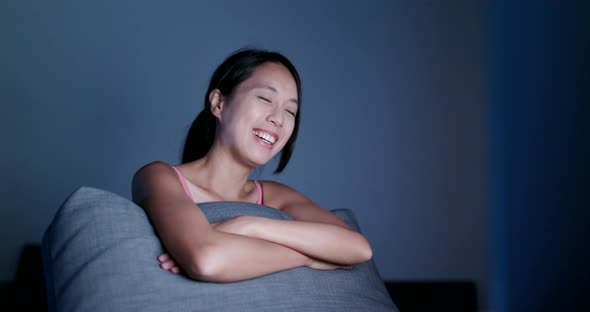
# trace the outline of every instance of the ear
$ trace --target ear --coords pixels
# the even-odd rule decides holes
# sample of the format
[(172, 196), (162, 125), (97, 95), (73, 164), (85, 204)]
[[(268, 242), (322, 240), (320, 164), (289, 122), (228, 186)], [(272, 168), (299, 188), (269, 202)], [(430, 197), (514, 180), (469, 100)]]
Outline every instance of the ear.
[(221, 120), (222, 111), (223, 111), (225, 103), (225, 98), (219, 89), (215, 89), (210, 92), (209, 96), (210, 108), (212, 114), (219, 120)]

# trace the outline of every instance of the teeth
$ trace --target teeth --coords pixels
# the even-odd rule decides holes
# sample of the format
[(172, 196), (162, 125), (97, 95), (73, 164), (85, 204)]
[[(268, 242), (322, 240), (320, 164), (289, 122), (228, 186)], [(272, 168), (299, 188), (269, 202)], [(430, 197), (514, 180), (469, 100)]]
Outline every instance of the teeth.
[(261, 138), (271, 144), (274, 144), (275, 142), (275, 138), (267, 133), (255, 131), (255, 135)]

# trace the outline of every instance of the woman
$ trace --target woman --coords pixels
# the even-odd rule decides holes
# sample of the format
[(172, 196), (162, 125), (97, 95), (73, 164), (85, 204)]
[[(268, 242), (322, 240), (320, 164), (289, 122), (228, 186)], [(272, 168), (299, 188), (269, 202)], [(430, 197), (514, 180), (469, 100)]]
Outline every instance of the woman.
[[(205, 108), (194, 121), (186, 141), (182, 164), (175, 167), (163, 162), (154, 162), (138, 170), (133, 179), (133, 198), (147, 213), (168, 253), (158, 257), (162, 269), (175, 273), (183, 271), (191, 278), (204, 281), (225, 282), (245, 280), (300, 266), (323, 270), (343, 268), (369, 260), (372, 256), (370, 245), (365, 238), (332, 213), (321, 208), (302, 194), (285, 185), (270, 181), (253, 181), (247, 179), (253, 169), (266, 163), (281, 151), (280, 162), (275, 172), (281, 172), (288, 163), (295, 144), (301, 112), (301, 87), (298, 73), (289, 60), (278, 53), (259, 50), (241, 50), (228, 57), (217, 69), (211, 79), (205, 98)], [(211, 201), (240, 201), (262, 204), (289, 213), (295, 221), (277, 220), (251, 216), (241, 216), (211, 225), (197, 204)]]

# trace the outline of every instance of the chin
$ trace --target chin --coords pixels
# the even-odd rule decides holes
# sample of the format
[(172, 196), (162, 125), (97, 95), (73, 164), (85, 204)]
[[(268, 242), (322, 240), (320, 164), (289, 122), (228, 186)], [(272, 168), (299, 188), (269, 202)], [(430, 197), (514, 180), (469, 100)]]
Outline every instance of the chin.
[(249, 155), (245, 157), (244, 156), (245, 163), (250, 167), (254, 168), (262, 166), (266, 164), (270, 160), (267, 156), (257, 155)]
[(258, 167), (263, 166), (270, 162), (277, 153), (273, 153), (272, 156), (269, 157), (269, 155), (252, 155), (254, 156), (250, 158), (250, 163), (254, 164), (253, 165), (253, 167)]

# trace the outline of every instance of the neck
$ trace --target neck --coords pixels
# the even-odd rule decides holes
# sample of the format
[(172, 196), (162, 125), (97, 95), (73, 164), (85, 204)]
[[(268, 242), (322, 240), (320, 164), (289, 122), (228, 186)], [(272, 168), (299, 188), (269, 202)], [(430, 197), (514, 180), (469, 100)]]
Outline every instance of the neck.
[(209, 152), (202, 158), (190, 164), (192, 174), (203, 188), (218, 195), (223, 198), (236, 199), (243, 197), (246, 192), (246, 185), (250, 174), (253, 168), (236, 159), (228, 150), (223, 148), (216, 142), (211, 148)]

